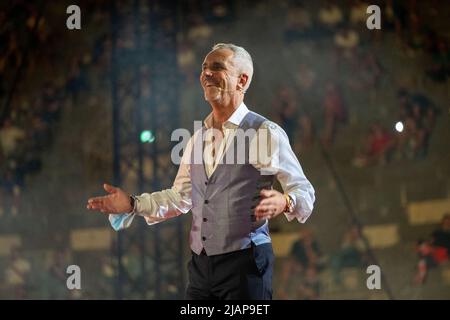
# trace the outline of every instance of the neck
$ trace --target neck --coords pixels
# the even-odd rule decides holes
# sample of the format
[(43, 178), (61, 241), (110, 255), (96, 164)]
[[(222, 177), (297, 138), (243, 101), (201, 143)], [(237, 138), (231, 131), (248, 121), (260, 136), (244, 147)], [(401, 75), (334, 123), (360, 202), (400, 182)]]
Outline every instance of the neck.
[(239, 95), (239, 97), (234, 97), (232, 98), (226, 103), (219, 101), (210, 102), (211, 105), (213, 110), (211, 111), (213, 112), (214, 124), (218, 126), (221, 128), (223, 123), (229, 119), (230, 117), (243, 101), (243, 96)]

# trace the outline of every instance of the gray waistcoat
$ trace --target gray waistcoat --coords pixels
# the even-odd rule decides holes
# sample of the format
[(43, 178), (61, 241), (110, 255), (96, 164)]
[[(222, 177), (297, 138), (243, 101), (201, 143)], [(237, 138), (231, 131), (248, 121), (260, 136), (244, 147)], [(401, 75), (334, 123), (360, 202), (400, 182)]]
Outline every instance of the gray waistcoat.
[[(203, 247), (208, 255), (217, 255), (242, 249), (246, 244), (250, 244), (252, 232), (261, 227), (265, 221), (255, 222), (253, 208), (257, 205), (259, 192), (263, 188), (271, 188), (275, 176), (263, 175), (249, 163), (249, 139), (245, 139), (245, 158), (237, 164), (224, 164), (225, 155), (233, 151), (235, 159), (237, 155), (236, 148), (240, 148), (236, 142), (233, 148), (229, 148), (209, 179), (206, 174), (202, 157), (201, 163), (195, 164), (193, 154), (191, 158), (190, 172), (192, 187), (192, 207), (193, 220), (190, 235), (190, 247), (195, 253), (200, 254)], [(251, 128), (257, 130), (266, 119), (260, 115), (250, 111), (242, 121), (239, 127), (244, 130)], [(198, 135), (198, 141), (194, 142), (202, 144), (202, 135)]]

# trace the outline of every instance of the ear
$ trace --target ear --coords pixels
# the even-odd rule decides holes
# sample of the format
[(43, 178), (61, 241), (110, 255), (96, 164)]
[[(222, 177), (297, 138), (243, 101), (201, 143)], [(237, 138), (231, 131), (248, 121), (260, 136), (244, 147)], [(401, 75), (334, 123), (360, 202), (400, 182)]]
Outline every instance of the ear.
[(239, 76), (239, 80), (237, 85), (239, 90), (241, 91), (245, 88), (248, 81), (248, 75), (244, 73)]

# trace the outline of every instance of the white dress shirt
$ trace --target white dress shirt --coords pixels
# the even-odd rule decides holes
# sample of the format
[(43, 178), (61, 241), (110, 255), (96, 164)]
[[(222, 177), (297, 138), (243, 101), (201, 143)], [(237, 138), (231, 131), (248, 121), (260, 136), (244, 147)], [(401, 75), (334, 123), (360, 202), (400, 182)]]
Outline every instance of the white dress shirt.
[[(315, 199), (315, 190), (304, 174), (301, 166), (291, 147), (285, 131), (279, 126), (268, 120), (261, 125), (259, 130), (266, 129), (270, 135), (278, 139), (277, 148), (272, 148), (268, 146), (270, 161), (262, 163), (258, 161), (251, 164), (259, 171), (273, 172), (280, 183), (284, 193), (289, 194), (294, 202), (295, 208), (292, 213), (284, 213), (289, 222), (295, 218), (303, 224), (312, 212)], [(143, 216), (148, 224), (154, 224), (188, 212), (192, 207), (190, 168), (192, 145), (201, 130), (197, 130), (189, 141), (182, 158), (179, 169), (172, 188), (152, 193), (144, 193), (136, 197), (135, 207), (132, 213), (116, 214), (110, 214), (109, 219), (114, 229), (119, 230), (128, 227), (136, 214)], [(205, 148), (214, 149), (214, 153), (203, 152), (205, 168), (208, 178), (213, 173), (224, 154), (231, 142), (239, 125), (249, 111), (243, 102), (222, 126), (224, 136), (216, 135), (214, 140), (209, 147), (205, 142)], [(213, 118), (212, 113), (203, 121), (206, 129), (213, 128)], [(271, 139), (267, 139), (269, 144)]]

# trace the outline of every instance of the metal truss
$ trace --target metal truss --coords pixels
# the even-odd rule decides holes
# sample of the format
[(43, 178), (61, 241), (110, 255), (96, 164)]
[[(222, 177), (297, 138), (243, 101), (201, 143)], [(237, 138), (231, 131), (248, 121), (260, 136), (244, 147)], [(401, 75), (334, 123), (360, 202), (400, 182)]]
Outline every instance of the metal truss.
[[(113, 156), (114, 183), (135, 194), (160, 190), (171, 186), (177, 169), (170, 159), (172, 144), (170, 139), (171, 133), (178, 125), (178, 72), (176, 54), (177, 10), (177, 1), (163, 1), (115, 0), (111, 3), (111, 42), (112, 46), (111, 69), (111, 88), (113, 112)], [(144, 219), (136, 218), (130, 228), (119, 232), (113, 246), (113, 252), (117, 257), (117, 279), (115, 291), (117, 299), (178, 299), (184, 297), (184, 285), (183, 237), (182, 219), (175, 219), (151, 226), (146, 225)], [(139, 136), (144, 129), (152, 132), (150, 142), (142, 143)]]

